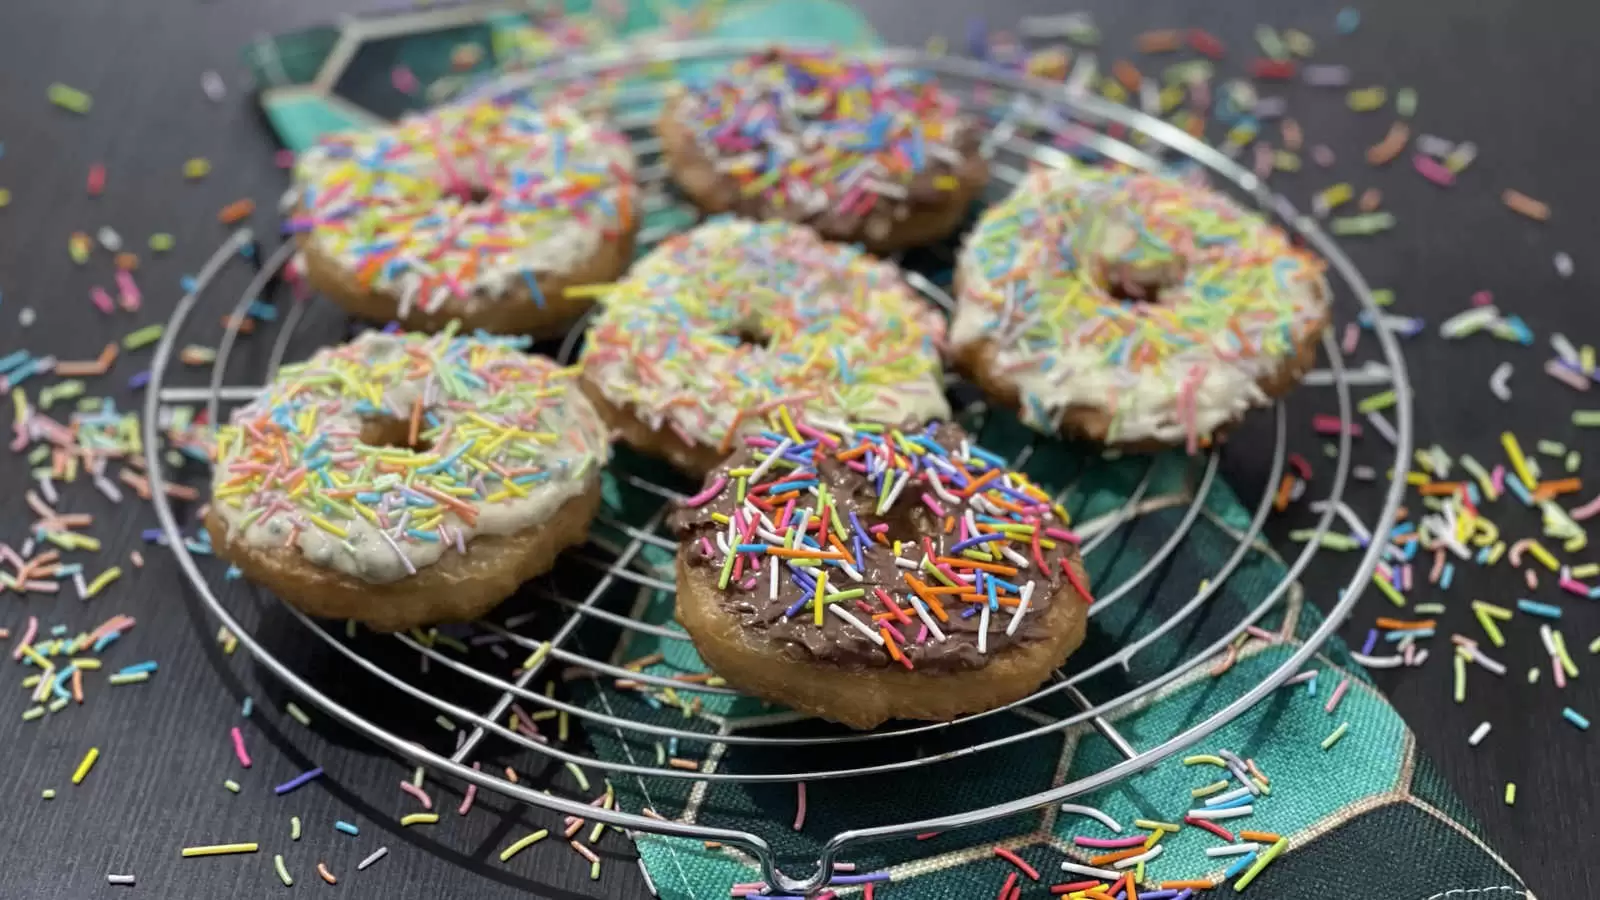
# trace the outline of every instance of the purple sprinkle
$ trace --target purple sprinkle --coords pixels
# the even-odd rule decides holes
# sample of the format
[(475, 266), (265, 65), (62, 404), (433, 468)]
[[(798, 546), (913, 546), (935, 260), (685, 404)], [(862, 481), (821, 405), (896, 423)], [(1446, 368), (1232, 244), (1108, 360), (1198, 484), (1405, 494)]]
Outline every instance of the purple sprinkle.
[(129, 379), (128, 384), (129, 388), (135, 390), (143, 389), (149, 382), (151, 375), (148, 369), (135, 374)]
[(275, 787), (274, 791), (276, 795), (284, 795), (300, 787), (323, 774), (323, 768), (317, 767)]
[(873, 882), (884, 882), (890, 880), (890, 874), (886, 870), (872, 873), (845, 875), (835, 875), (829, 882), (829, 886), (839, 886), (863, 884)]
[(1361, 652), (1362, 656), (1370, 655), (1375, 645), (1378, 638), (1378, 633), (1376, 629), (1369, 629), (1368, 635)]
[(1005, 539), (1006, 535), (1002, 532), (991, 532), (993, 533), (982, 534), (972, 537), (958, 543), (951, 548), (951, 553), (958, 553), (970, 547), (980, 544)]
[(141, 531), (141, 539), (147, 543), (164, 543), (166, 538), (161, 528), (148, 528)]

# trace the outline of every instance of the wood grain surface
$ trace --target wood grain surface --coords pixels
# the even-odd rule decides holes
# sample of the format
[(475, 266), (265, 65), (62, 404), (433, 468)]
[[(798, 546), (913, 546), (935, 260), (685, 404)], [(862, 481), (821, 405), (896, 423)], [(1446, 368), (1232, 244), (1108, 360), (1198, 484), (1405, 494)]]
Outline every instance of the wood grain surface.
[[(604, 841), (601, 881), (560, 841), (548, 841), (501, 865), (498, 850), (528, 829), (557, 826), (556, 816), (480, 796), (478, 813), (457, 819), (458, 790), (429, 783), (447, 822), (402, 830), (394, 818), (413, 804), (397, 789), (409, 766), (320, 721), (309, 732), (280, 711), (287, 694), (241, 655), (225, 658), (213, 640), (216, 629), (163, 551), (139, 542), (154, 514), (130, 502), (114, 508), (84, 485), (72, 486), (70, 509), (96, 513), (95, 533), (107, 546), (90, 570), (139, 547), (151, 562), (93, 601), (0, 598), (0, 626), (18, 634), (29, 615), (83, 629), (124, 611), (140, 623), (106, 654), (111, 666), (156, 659), (161, 667), (149, 684), (95, 690), (85, 705), (40, 722), (22, 723), (23, 691), (0, 690), (0, 721), (9, 722), (0, 757), (0, 896), (38, 900), (123, 896), (182, 898), (275, 895), (270, 853), (282, 851), (301, 888), (367, 898), (645, 896), (625, 840)], [(1600, 459), (1600, 441), (1567, 425), (1569, 410), (1600, 405), (1540, 375), (1552, 329), (1580, 342), (1600, 340), (1594, 205), (1600, 194), (1591, 86), (1600, 82), (1593, 46), (1600, 6), (1541, 0), (1397, 0), (1366, 4), (1358, 34), (1334, 37), (1335, 5), (1301, 0), (1239, 0), (1224, 4), (1087, 1), (1106, 34), (1104, 58), (1131, 55), (1131, 36), (1147, 28), (1201, 25), (1227, 40), (1237, 67), (1256, 21), (1303, 28), (1319, 40), (1318, 60), (1352, 65), (1357, 84), (1414, 85), (1421, 97), (1416, 129), (1479, 144), (1480, 160), (1448, 191), (1420, 180), (1404, 161), (1374, 172), (1359, 157), (1389, 126), (1387, 113), (1352, 114), (1339, 91), (1292, 85), (1283, 90), (1310, 143), (1328, 143), (1340, 156), (1335, 168), (1275, 176), (1274, 183), (1297, 202), (1337, 179), (1380, 187), (1401, 225), (1393, 234), (1344, 243), (1373, 285), (1396, 290), (1398, 311), (1427, 318), (1430, 332), (1406, 345), (1417, 402), (1417, 441), (1496, 460), (1499, 431), (1561, 440)], [(171, 310), (180, 282), (224, 235), (215, 210), (242, 196), (257, 202), (254, 224), (275, 243), (272, 210), (287, 181), (272, 162), (273, 143), (248, 95), (238, 51), (252, 36), (322, 23), (367, 3), (276, 0), (11, 0), (0, 6), (0, 180), (14, 198), (0, 213), (0, 356), (17, 348), (78, 359)], [(1451, 704), (1445, 641), (1435, 641), (1436, 664), (1378, 679), (1482, 824), (1482, 833), (1543, 897), (1595, 896), (1585, 851), (1596, 840), (1600, 753), (1558, 715), (1564, 705), (1600, 718), (1587, 644), (1600, 630), (1600, 612), (1544, 584), (1534, 596), (1566, 607), (1562, 626), (1585, 674), (1564, 691), (1524, 683), (1527, 668), (1544, 665), (1533, 621), (1512, 622), (1504, 681), (1474, 674), (1467, 704)], [(438, 742), (402, 698), (352, 677), (282, 612), (261, 605), (257, 633), (304, 676), (337, 680), (337, 694), (387, 726)], [(1062, 6), (1044, 0), (871, 0), (859, 5), (889, 41), (919, 43), (940, 32), (958, 46), (974, 13), (999, 26)], [(74, 267), (66, 253), (67, 234), (111, 225), (142, 254), (146, 314), (103, 317), (87, 301), (90, 285), (111, 281), (108, 262)], [(1532, 348), (1481, 337), (1448, 345), (1431, 328), (1485, 288), (1541, 336)], [(1442, 630), (1477, 635), (1466, 606), (1472, 597), (1507, 604), (1528, 593), (1516, 572), (1462, 567), (1447, 600)], [(1265, 476), (1270, 416), (1259, 417), (1227, 447), (1225, 477), (1252, 503)], [(19, 498), (27, 474), (22, 458), (0, 454), (0, 540), (20, 542), (29, 523)], [(1332, 392), (1309, 387), (1289, 400), (1291, 443), (1323, 471), (1329, 466), (1307, 425), (1313, 413), (1333, 410)], [(1326, 604), (1350, 573), (1351, 562), (1317, 560), (1304, 578), (1311, 600)], [(1549, 202), (1556, 213), (1543, 225), (1512, 215), (1498, 200), (1508, 186)], [(227, 740), (245, 695), (258, 703), (247, 730), (255, 766), (240, 770)], [(182, 845), (259, 840), (257, 856), (182, 861)], [(75, 117), (45, 101), (49, 83), (64, 82), (94, 95), (93, 113)], [(138, 396), (120, 386), (146, 363), (148, 352), (127, 354), (103, 385), (128, 407)], [(1515, 364), (1513, 404), (1495, 402), (1484, 383), (1501, 360)], [(1537, 515), (1500, 503), (1499, 524), (1514, 536), (1536, 532)], [(318, 764), (329, 774), (283, 798), (270, 787)], [(1356, 642), (1388, 604), (1370, 596), (1347, 632)], [(222, 73), (230, 92), (220, 104), (205, 99), (199, 81), (207, 68)], [(80, 787), (69, 776), (90, 745), (103, 749), (99, 764)], [(85, 196), (85, 172), (98, 161), (108, 169), (104, 196)], [(155, 258), (142, 245), (157, 230), (175, 235), (178, 250)], [(189, 157), (208, 157), (214, 173), (186, 184), (179, 171)], [(1355, 461), (1382, 466), (1385, 446), (1366, 437)], [(1578, 272), (1564, 281), (1550, 265), (1556, 250), (1572, 253)], [(1483, 747), (1468, 749), (1465, 736), (1484, 718), (1496, 726)], [(300, 354), (339, 331), (331, 318), (309, 332)], [(381, 844), (391, 855), (357, 876), (354, 863)], [(106, 872), (136, 872), (137, 888), (107, 887)], [(319, 859), (344, 879), (336, 889), (316, 882)], [(1279, 536), (1309, 520), (1302, 511), (1272, 523)], [(1354, 489), (1357, 508), (1373, 509), (1377, 487)], [(15, 317), (24, 305), (37, 310), (38, 324), (22, 331)], [(249, 272), (236, 266), (223, 282), (236, 295)], [(1514, 809), (1499, 800), (1506, 779), (1520, 785)], [(359, 838), (332, 830), (340, 817), (361, 827)], [(301, 841), (288, 841), (290, 815), (306, 824)], [(261, 365), (261, 348), (247, 347), (240, 366)], [(245, 785), (237, 796), (221, 787), (226, 777)]]

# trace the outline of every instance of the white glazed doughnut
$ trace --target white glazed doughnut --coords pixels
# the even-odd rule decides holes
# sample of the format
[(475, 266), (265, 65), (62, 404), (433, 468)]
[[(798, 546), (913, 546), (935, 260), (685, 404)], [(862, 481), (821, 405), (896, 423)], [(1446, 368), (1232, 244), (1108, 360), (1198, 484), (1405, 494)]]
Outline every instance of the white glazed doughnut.
[(1316, 343), (1328, 321), (1328, 292), (1319, 259), (1294, 246), (1284, 232), (1212, 191), (1169, 177), (1074, 166), (1032, 171), (1005, 201), (986, 211), (961, 253), (957, 275), (959, 302), (951, 333), (952, 348), (963, 366), (990, 393), (1014, 404), (1030, 427), (1131, 447), (1187, 445), (1191, 451), (1215, 432), (1289, 389), (1314, 360)]

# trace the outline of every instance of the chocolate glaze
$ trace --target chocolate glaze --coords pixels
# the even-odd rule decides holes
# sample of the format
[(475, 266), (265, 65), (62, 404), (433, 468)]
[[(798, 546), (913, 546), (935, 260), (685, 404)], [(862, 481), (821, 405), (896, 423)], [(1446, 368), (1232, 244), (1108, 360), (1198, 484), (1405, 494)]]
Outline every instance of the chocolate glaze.
[[(1028, 567), (1003, 578), (1021, 586), (1031, 579), (1036, 582), (1028, 609), (1014, 636), (1005, 634), (1014, 608), (1003, 606), (991, 613), (985, 653), (978, 652), (981, 605), (942, 595), (948, 621), (937, 622), (947, 638), (941, 643), (930, 634), (919, 644), (917, 635), (924, 627), (907, 598), (913, 596), (891, 549), (894, 540), (903, 541), (902, 556), (915, 562), (923, 559), (922, 537), (930, 538), (939, 557), (959, 540), (959, 525), (945, 535), (942, 522), (920, 497), (929, 490), (919, 473), (903, 490), (884, 516), (874, 515), (878, 495), (870, 478), (823, 451), (817, 471), (843, 517), (854, 513), (864, 529), (886, 522), (888, 546), (875, 541), (862, 546), (862, 582), (856, 582), (839, 568), (829, 567), (829, 591), (864, 587), (871, 614), (887, 611), (872, 589), (877, 586), (888, 592), (912, 620), (911, 625), (891, 620), (907, 640), (896, 642), (917, 671), (964, 671), (978, 669), (1003, 656), (1007, 648), (1036, 642), (1049, 637), (1047, 612), (1056, 604), (1084, 602), (1061, 570), (1064, 559), (1083, 577), (1075, 544), (1056, 539), (1053, 549), (1040, 549), (1049, 570), (1040, 572), (1027, 542), (1015, 541), (1010, 546), (1029, 560)], [(844, 668), (879, 668), (895, 664), (881, 647), (836, 615), (825, 615), (821, 628), (814, 624), (813, 612), (805, 608), (791, 618), (784, 613), (806, 595), (781, 561), (777, 599), (769, 599), (771, 561), (764, 555), (753, 585), (748, 567), (719, 594), (724, 610), (738, 617), (753, 639), (768, 641), (788, 658), (828, 662)], [(748, 445), (710, 473), (706, 486), (724, 478), (724, 487), (705, 505), (677, 510), (670, 521), (680, 538), (679, 560), (718, 578), (724, 558), (715, 541), (728, 529), (712, 520), (713, 514), (731, 515), (738, 507), (732, 470), (757, 467), (766, 451)], [(941, 423), (923, 428), (907, 427), (905, 433), (922, 432), (955, 457), (967, 435), (957, 424)], [(867, 622), (870, 614), (853, 601), (844, 601), (852, 614)], [(970, 506), (964, 501), (957, 506), (941, 502), (946, 511), (962, 515)], [(1054, 515), (1047, 515), (1041, 524), (1064, 527)], [(800, 498), (814, 506), (818, 498), (807, 493)], [(931, 585), (934, 579), (924, 573), (921, 579)], [(714, 552), (706, 554), (704, 537)]]

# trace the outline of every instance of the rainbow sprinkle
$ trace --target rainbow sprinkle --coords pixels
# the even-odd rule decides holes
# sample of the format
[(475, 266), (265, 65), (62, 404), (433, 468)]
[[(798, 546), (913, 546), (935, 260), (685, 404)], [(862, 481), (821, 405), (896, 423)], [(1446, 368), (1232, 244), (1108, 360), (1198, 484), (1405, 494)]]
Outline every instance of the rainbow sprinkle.
[(736, 208), (750, 217), (810, 221), (832, 237), (850, 237), (864, 219), (869, 237), (880, 238), (913, 208), (943, 204), (963, 180), (982, 180), (965, 170), (975, 165), (979, 133), (959, 112), (959, 102), (926, 74), (833, 53), (772, 49), (737, 61), (713, 79), (691, 77), (667, 113), (681, 123), (718, 172), (732, 181), (739, 201), (718, 208)]
[(1218, 195), (1172, 178), (1075, 166), (1068, 169), (1040, 169), (1028, 174), (1009, 198), (985, 213), (963, 250), (958, 273), (963, 295), (950, 335), (958, 351), (993, 346), (992, 371), (1021, 390), (1021, 418), (1037, 430), (1055, 433), (1072, 407), (1102, 409), (1110, 416), (1103, 438), (1108, 442), (1186, 442), (1191, 454), (1211, 432), (1267, 399), (1256, 383), (1273, 373), (1327, 322), (1327, 293), (1318, 261), (1294, 247), (1284, 233)]
[(268, 395), (238, 411), (219, 433), (213, 507), (245, 542), (267, 546), (297, 546), (312, 561), (373, 582), (396, 581), (439, 559), (452, 547), (459, 553), (477, 532), (511, 533), (545, 517), (596, 475), (608, 456), (605, 430), (585, 400), (570, 391), (574, 370), (560, 368), (546, 358), (521, 354), (517, 338), (456, 338), (452, 329), (435, 336), (365, 333), (349, 344), (321, 351), (306, 363), (285, 367)]
[(913, 294), (896, 269), (845, 245), (825, 242), (808, 228), (780, 222), (758, 223), (719, 217), (687, 233), (669, 239), (637, 263), (628, 277), (602, 299), (603, 311), (589, 331), (582, 361), (586, 380), (614, 405), (630, 408), (654, 429), (667, 429), (691, 446), (719, 447), (745, 418), (756, 418), (780, 404), (832, 410), (855, 421), (894, 422), (948, 417), (938, 354), (944, 337), (942, 317)]
[(1014, 644), (1026, 644), (1046, 637), (1044, 618), (1068, 584), (1086, 602), (1090, 597), (1065, 512), (1025, 476), (1006, 468), (1002, 459), (972, 444), (958, 425), (942, 424), (901, 428), (791, 416), (781, 407), (765, 430), (745, 436), (743, 450), (712, 474), (712, 489), (688, 501), (675, 520), (690, 564), (715, 570), (719, 588), (743, 599), (738, 605), (746, 624), (824, 660), (865, 659), (879, 665), (979, 668)]
[(297, 158), (293, 212), (284, 226), (288, 232), (309, 233), (308, 249), (333, 260), (366, 288), (398, 294), (402, 320), (414, 306), (426, 313), (462, 314), (517, 285), (535, 305), (545, 305), (539, 275), (570, 273), (595, 254), (603, 244), (633, 231), (637, 201), (633, 159), (625, 138), (564, 105), (539, 106), (511, 97), (442, 107), (424, 116), (408, 117), (391, 129), (334, 134)]

